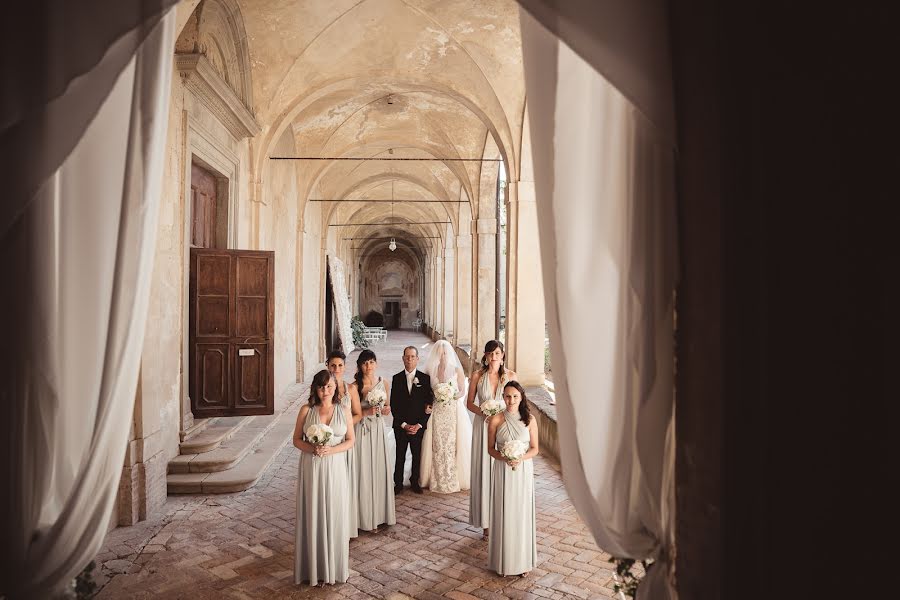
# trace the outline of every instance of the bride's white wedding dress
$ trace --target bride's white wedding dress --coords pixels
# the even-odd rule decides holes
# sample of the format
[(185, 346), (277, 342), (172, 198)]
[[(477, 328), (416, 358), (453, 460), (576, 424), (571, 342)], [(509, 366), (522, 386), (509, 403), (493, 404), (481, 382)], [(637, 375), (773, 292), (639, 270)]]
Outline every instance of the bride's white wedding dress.
[(453, 348), (448, 342), (441, 340), (435, 344), (426, 362), (425, 371), (431, 377), (432, 387), (454, 380), (459, 396), (453, 401), (445, 403), (435, 402), (423, 439), (421, 456), (420, 485), (438, 493), (451, 493), (470, 488), (470, 463), (472, 424), (470, 415), (465, 406), (466, 388), (466, 377)]

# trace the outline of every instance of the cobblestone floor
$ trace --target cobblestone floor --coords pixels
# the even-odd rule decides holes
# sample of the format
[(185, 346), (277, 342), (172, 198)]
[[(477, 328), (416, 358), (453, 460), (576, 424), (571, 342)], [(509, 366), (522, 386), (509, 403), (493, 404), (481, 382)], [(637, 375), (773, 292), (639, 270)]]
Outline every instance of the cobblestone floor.
[[(535, 461), (538, 550), (538, 565), (527, 578), (503, 578), (486, 569), (487, 543), (467, 523), (468, 493), (415, 495), (407, 491), (397, 497), (397, 524), (373, 535), (363, 532), (350, 544), (351, 576), (347, 583), (321, 589), (294, 585), (293, 576), (297, 450), (289, 445), (278, 455), (255, 487), (240, 493), (203, 496), (169, 496), (161, 515), (132, 527), (112, 530), (96, 560), (101, 566), (99, 598), (239, 599), (310, 598), (449, 598), (457, 600), (476, 598), (613, 598), (613, 569), (609, 555), (598, 549), (567, 497), (557, 464), (540, 456)], [(423, 335), (392, 331), (387, 342), (376, 345), (382, 377), (400, 371), (402, 347), (411, 343), (421, 347), (428, 341)], [(348, 371), (355, 369), (353, 355), (348, 360)]]

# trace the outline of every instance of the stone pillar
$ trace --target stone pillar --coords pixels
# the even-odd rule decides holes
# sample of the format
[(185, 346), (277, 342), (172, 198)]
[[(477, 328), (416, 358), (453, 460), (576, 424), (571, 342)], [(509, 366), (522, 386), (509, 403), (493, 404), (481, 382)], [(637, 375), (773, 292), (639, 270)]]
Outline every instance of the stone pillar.
[(443, 289), (444, 275), (443, 250), (441, 249), (436, 254), (434, 260), (434, 301), (435, 329), (442, 335), (444, 334), (443, 303)]
[(473, 236), (474, 247), (473, 300), (473, 333), (472, 337), (473, 353), (479, 357), (486, 342), (496, 337), (497, 324), (496, 305), (496, 246), (497, 224), (496, 218), (478, 218), (475, 223), (475, 232)]
[(444, 336), (454, 344), (455, 338), (455, 324), (454, 315), (455, 299), (454, 295), (455, 289), (456, 272), (455, 257), (455, 249), (453, 245), (454, 237), (449, 237), (447, 246), (444, 251), (444, 260), (443, 279), (444, 283), (443, 310)]
[(507, 263), (506, 347), (508, 364), (517, 374), (522, 385), (543, 385), (544, 379), (545, 314), (542, 274), (534, 182), (508, 182), (507, 197), (507, 238), (508, 242)]
[(472, 333), (473, 329), (472, 320), (472, 241), (471, 234), (461, 234), (456, 237), (456, 277), (457, 285), (455, 290), (456, 307), (454, 313), (454, 320), (455, 344), (461, 346), (470, 346), (472, 342)]
[(431, 298), (430, 297), (431, 274), (430, 259), (426, 252), (423, 262), (423, 269), (424, 273), (423, 278), (422, 321), (430, 327), (432, 326), (432, 321), (430, 307)]
[(142, 373), (138, 381), (131, 427), (122, 473), (119, 484), (117, 500), (117, 526), (130, 526), (151, 516), (161, 509), (167, 498), (167, 484), (166, 479), (168, 459), (164, 450), (159, 411), (152, 406), (145, 406), (145, 398), (143, 391), (144, 378)]

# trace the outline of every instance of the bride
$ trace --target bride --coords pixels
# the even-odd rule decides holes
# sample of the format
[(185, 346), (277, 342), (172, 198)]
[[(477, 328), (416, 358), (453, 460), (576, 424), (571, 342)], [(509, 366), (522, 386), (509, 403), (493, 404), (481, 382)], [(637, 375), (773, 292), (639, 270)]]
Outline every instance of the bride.
[(420, 475), (420, 485), (438, 493), (451, 493), (470, 488), (470, 461), (472, 426), (464, 401), (466, 386), (466, 378), (460, 362), (451, 344), (444, 340), (439, 340), (432, 348), (425, 362), (423, 371), (431, 377), (432, 389), (443, 383), (453, 382), (456, 387), (455, 397), (446, 403), (435, 401), (429, 423), (423, 438)]

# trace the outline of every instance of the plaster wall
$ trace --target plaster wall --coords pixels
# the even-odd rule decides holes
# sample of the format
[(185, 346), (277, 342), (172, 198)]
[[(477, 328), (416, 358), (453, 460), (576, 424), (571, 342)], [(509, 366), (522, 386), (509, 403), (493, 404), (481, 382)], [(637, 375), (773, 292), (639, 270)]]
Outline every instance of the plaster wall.
[[(270, 161), (268, 176), (263, 179), (263, 201), (260, 207), (259, 249), (275, 251), (275, 380), (276, 410), (280, 409), (282, 392), (297, 379), (297, 337), (296, 286), (298, 208), (297, 195), (297, 178), (295, 164), (287, 161)], [(293, 138), (289, 135), (284, 135), (276, 147), (275, 152), (287, 154), (294, 152)]]
[(360, 316), (364, 318), (372, 309), (384, 315), (384, 301), (400, 301), (400, 328), (411, 328), (413, 322), (417, 317), (417, 313), (421, 308), (419, 291), (421, 287), (418, 264), (415, 259), (402, 250), (392, 252), (386, 248), (378, 250), (363, 263), (363, 271), (360, 275), (362, 284), (360, 308)]
[(324, 359), (322, 355), (323, 343), (321, 327), (322, 309), (324, 301), (325, 275), (323, 269), (324, 263), (321, 208), (319, 203), (307, 203), (300, 240), (302, 247), (302, 266), (300, 278), (302, 283), (297, 295), (301, 305), (301, 353), (303, 380), (309, 380), (316, 371)]

